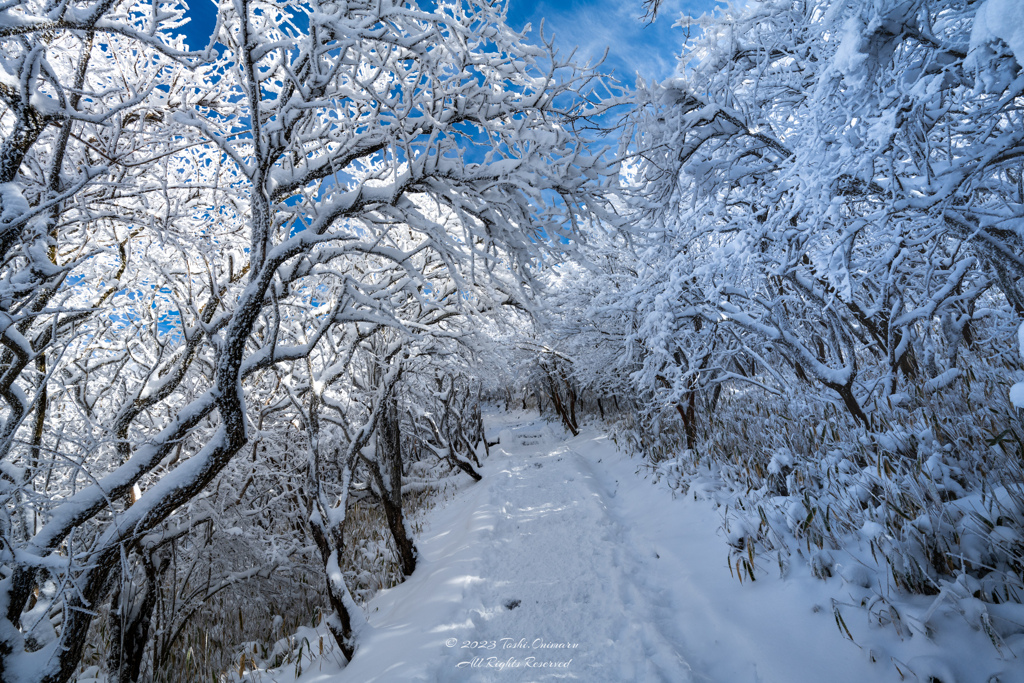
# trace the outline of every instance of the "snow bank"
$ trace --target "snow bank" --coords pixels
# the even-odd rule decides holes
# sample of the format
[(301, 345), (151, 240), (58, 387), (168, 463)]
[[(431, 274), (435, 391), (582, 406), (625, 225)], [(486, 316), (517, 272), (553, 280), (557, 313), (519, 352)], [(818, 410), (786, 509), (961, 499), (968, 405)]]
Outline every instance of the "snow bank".
[(1024, 3), (1019, 0), (988, 0), (977, 10), (970, 38), (970, 51), (988, 50), (991, 44), (1000, 40), (1007, 45), (1019, 64), (1024, 68)]

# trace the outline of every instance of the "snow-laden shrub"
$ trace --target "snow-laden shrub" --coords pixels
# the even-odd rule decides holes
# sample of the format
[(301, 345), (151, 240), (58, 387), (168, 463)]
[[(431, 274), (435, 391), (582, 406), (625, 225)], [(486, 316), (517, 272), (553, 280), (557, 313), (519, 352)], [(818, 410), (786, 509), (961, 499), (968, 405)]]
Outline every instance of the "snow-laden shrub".
[[(920, 393), (893, 407), (877, 405), (871, 416), (878, 426), (870, 430), (843, 417), (841, 410), (827, 404), (812, 405), (799, 399), (775, 402), (768, 412), (755, 394), (739, 394), (727, 399), (707, 422), (697, 449), (683, 449), (677, 436), (677, 456), (652, 464), (655, 475), (681, 494), (713, 499), (723, 506), (731, 570), (742, 580), (754, 579), (775, 568), (784, 575), (793, 561), (804, 562), (819, 578), (837, 577), (873, 596), (863, 604), (876, 623), (901, 628), (878, 610), (908, 593), (935, 596), (935, 609), (951, 609), (990, 635), (995, 646), (1023, 627), (1012, 618), (1001, 618), (1004, 603), (1019, 604), (1024, 598), (1024, 470), (1024, 427), (1015, 411), (998, 395), (1006, 390), (997, 372), (979, 380), (976, 366), (969, 381), (965, 376), (940, 392)], [(964, 406), (981, 394), (990, 398), (983, 410), (965, 411)], [(924, 623), (913, 627), (926, 633), (930, 628)]]

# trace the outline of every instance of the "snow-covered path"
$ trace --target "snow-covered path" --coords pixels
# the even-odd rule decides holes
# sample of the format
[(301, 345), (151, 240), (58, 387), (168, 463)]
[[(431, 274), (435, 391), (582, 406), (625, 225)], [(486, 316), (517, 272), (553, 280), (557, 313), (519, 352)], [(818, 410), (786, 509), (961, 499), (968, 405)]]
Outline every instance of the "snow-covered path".
[[(479, 570), (481, 580), (465, 608), (472, 626), (458, 634), (459, 646), (447, 651), (439, 679), (467, 680), (459, 666), (477, 669), (472, 681), (509, 680), (508, 672), (487, 670), (500, 665), (527, 668), (512, 680), (565, 679), (635, 681), (690, 681), (689, 668), (670, 638), (657, 627), (667, 621), (656, 607), (661, 597), (638, 583), (641, 560), (624, 541), (626, 532), (609, 508), (616, 494), (596, 478), (588, 462), (569, 446), (550, 444), (550, 429), (534, 422), (519, 426), (510, 444), (506, 445), (504, 467), (491, 473), (490, 500), (494, 521), (490, 545), (482, 555)], [(471, 651), (460, 647), (464, 641), (483, 641), (485, 646)], [(545, 670), (537, 667), (544, 664), (561, 667)]]
[(899, 681), (893, 668), (870, 663), (864, 651), (841, 637), (830, 608), (814, 610), (815, 600), (829, 605), (825, 587), (800, 582), (800, 589), (771, 578), (741, 585), (726, 570), (727, 549), (718, 531), (721, 516), (706, 502), (672, 498), (668, 490), (636, 475), (637, 466), (596, 430), (572, 439), (543, 422), (524, 415), (492, 415), (489, 431), (503, 439), (483, 468), (484, 480), (467, 486), (428, 517), (427, 529), (418, 540), (421, 564), (409, 581), (374, 598), (369, 605), (369, 627), (352, 662), (341, 671), (322, 661), (300, 677), (304, 683), (551, 681), (773, 683)]

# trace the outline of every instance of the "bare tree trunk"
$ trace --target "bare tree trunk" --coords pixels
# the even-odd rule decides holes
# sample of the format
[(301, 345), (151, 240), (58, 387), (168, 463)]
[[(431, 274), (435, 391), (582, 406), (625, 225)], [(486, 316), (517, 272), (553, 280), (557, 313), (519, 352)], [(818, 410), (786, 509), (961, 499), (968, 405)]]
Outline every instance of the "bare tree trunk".
[(323, 528), (314, 522), (311, 526), (311, 533), (320, 552), (323, 563), (328, 575), (327, 586), (328, 600), (336, 618), (327, 620), (328, 628), (347, 661), (351, 661), (355, 651), (355, 643), (352, 619), (345, 596), (348, 592), (340, 567), (340, 550), (345, 542), (340, 528), (334, 532), (334, 549), (332, 549)]
[(385, 484), (377, 463), (373, 464), (374, 475), (381, 489), (381, 497), (388, 525), (394, 540), (404, 575), (408, 576), (412, 574), (416, 566), (417, 551), (405, 525), (402, 503), (402, 495), (403, 463), (401, 449), (400, 423), (396, 397), (392, 394), (387, 400), (387, 404), (382, 412), (378, 428), (377, 448), (380, 462), (384, 464), (390, 480)]
[(566, 428), (570, 431), (573, 436), (579, 436), (578, 426), (575, 421), (575, 416), (570, 414), (563, 402), (557, 383), (553, 375), (547, 371), (547, 377), (549, 384), (549, 396), (556, 411)]
[(113, 592), (108, 620), (110, 631), (110, 649), (107, 660), (112, 682), (121, 683), (135, 683), (139, 678), (143, 657), (149, 638), (156, 598), (157, 571), (149, 558), (143, 558), (143, 569), (146, 576), (141, 590), (137, 595), (133, 588), (131, 575), (120, 572)]
[(871, 428), (870, 421), (862, 409), (853, 393), (852, 386), (852, 381), (850, 384), (842, 385), (827, 382), (824, 384), (837, 393), (843, 400), (846, 407), (852, 416), (863, 424), (867, 429)]

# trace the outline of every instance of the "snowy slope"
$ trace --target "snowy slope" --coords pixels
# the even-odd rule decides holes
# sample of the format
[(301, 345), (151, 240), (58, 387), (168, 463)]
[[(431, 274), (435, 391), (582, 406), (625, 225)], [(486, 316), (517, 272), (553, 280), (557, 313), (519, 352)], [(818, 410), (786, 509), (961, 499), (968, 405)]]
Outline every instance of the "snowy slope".
[(547, 681), (551, 680), (752, 683), (900, 681), (897, 665), (910, 681), (937, 675), (941, 681), (1024, 681), (1019, 659), (999, 659), (982, 637), (954, 642), (952, 650), (920, 637), (901, 642), (890, 632), (862, 623), (856, 610), (847, 608), (845, 620), (857, 644), (852, 643), (839, 631), (831, 600), (844, 601), (841, 581), (819, 581), (795, 566), (785, 581), (767, 571), (754, 582), (739, 583), (727, 569), (721, 514), (709, 501), (674, 498), (669, 490), (638, 475), (638, 464), (618, 452), (606, 436), (591, 428), (572, 440), (546, 423), (521, 414), (490, 415), (490, 431), (502, 434), (502, 445), (492, 449), (480, 483), (467, 486), (444, 507), (433, 512), (419, 546), (422, 561), (414, 576), (402, 585), (377, 595), (368, 607), (371, 630), (364, 633), (352, 664), (342, 669), (327, 656), (305, 667), (301, 683)]

